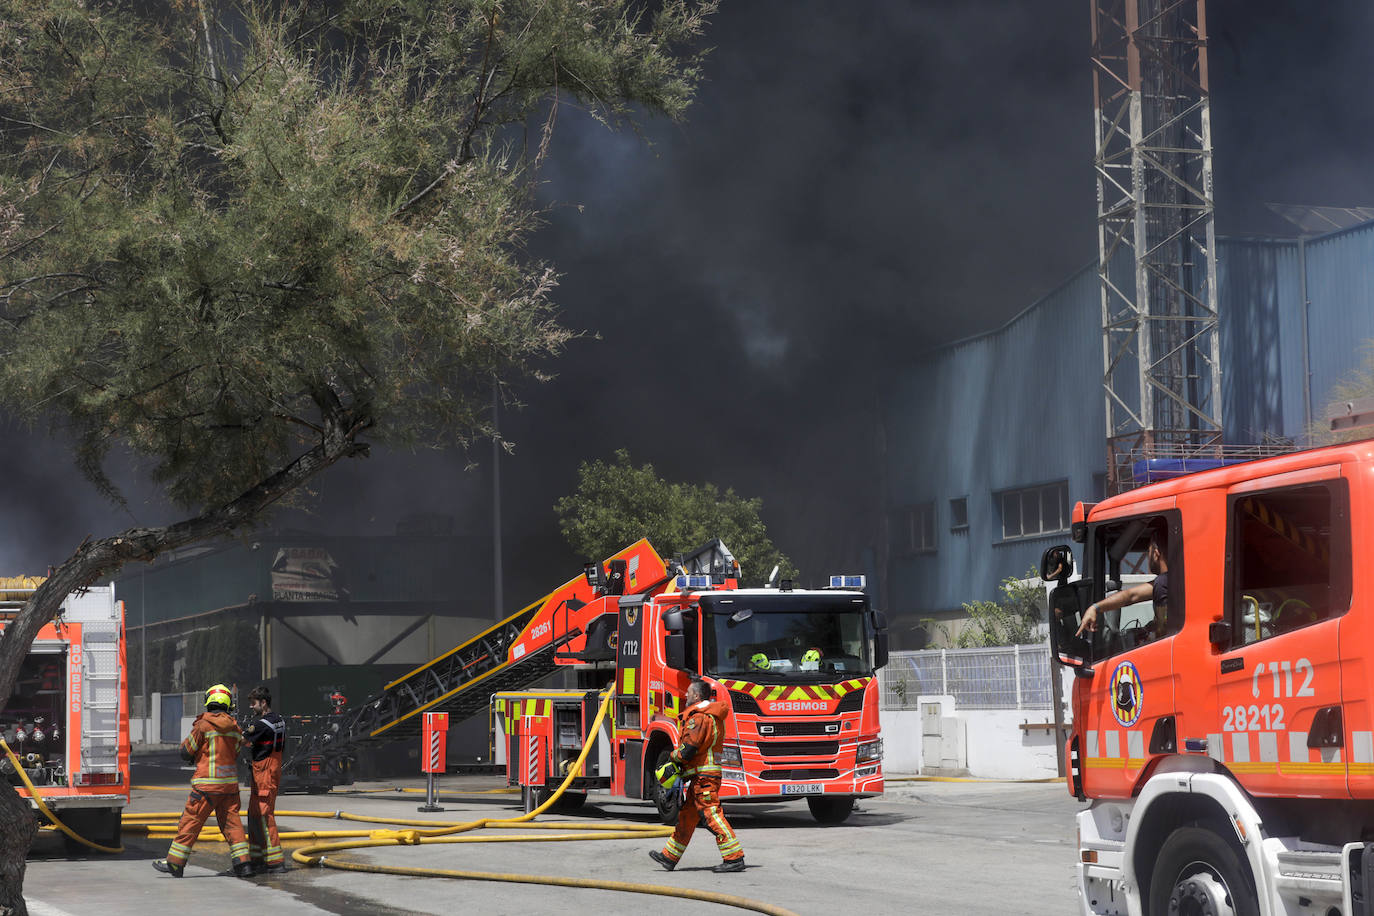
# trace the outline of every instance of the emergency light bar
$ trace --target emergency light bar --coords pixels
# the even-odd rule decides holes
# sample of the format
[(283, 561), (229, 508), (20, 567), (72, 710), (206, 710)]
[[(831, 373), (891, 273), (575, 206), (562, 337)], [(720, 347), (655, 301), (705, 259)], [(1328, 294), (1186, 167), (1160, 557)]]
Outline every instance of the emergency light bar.
[(708, 574), (681, 574), (676, 577), (676, 585), (678, 589), (705, 589), (711, 587), (711, 576)]
[(862, 589), (866, 587), (866, 576), (861, 575), (857, 576), (832, 575), (830, 578), (830, 588), (858, 589)]

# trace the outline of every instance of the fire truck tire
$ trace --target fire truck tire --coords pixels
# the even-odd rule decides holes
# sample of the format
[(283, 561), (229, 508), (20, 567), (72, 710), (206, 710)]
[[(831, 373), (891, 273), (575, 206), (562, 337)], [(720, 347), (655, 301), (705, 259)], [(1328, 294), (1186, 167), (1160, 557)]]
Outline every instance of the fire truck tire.
[(671, 748), (664, 747), (657, 756), (653, 767), (649, 768), (646, 780), (651, 789), (651, 796), (656, 808), (661, 823), (667, 825), (676, 824), (681, 804), (681, 792), (677, 787), (666, 791), (651, 775), (669, 761), (671, 756)]
[(814, 818), (818, 823), (830, 825), (843, 823), (851, 815), (854, 805), (854, 798), (850, 796), (809, 796), (807, 800), (808, 806)]
[(1237, 848), (1212, 830), (1196, 827), (1184, 827), (1174, 831), (1163, 844), (1151, 879), (1149, 916), (1171, 916), (1182, 913), (1195, 913), (1210, 916), (1258, 916), (1259, 909), (1253, 882)]

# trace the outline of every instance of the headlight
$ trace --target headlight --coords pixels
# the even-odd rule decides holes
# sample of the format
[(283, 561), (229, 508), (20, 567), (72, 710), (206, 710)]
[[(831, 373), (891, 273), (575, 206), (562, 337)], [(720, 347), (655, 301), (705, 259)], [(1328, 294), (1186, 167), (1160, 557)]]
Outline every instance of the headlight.
[(856, 763), (861, 763), (872, 760), (879, 760), (882, 756), (882, 739), (858, 745), (856, 752)]
[(742, 768), (742, 757), (739, 747), (735, 745), (723, 745), (720, 757), (720, 764), (725, 767)]

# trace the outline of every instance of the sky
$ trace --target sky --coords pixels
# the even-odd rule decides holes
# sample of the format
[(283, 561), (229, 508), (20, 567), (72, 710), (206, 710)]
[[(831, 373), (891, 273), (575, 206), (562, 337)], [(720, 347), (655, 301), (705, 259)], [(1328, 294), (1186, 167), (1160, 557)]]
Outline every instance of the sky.
[[(762, 500), (771, 535), (810, 579), (859, 570), (881, 535), (880, 407), (883, 388), (941, 344), (996, 328), (1096, 258), (1089, 3), (1078, 0), (725, 0), (707, 35), (712, 50), (697, 101), (681, 125), (649, 121), (640, 135), (608, 132), (566, 101), (539, 191), (549, 215), (531, 250), (562, 271), (558, 299), (565, 324), (590, 333), (568, 347), (550, 384), (521, 386), (522, 410), (502, 416), (502, 430), (515, 446), (501, 466), (507, 590), (513, 607), (577, 572), (579, 562), (559, 537), (551, 503), (574, 487), (577, 464), (625, 449), (668, 479), (717, 485)], [(1374, 10), (1364, 0), (1212, 0), (1208, 4), (1218, 230), (1237, 235), (1281, 230), (1264, 202), (1374, 206), (1374, 108), (1361, 98), (1371, 76), (1366, 49), (1374, 44)], [(318, 484), (316, 510), (282, 523), (363, 534), (386, 534), (410, 512), (451, 512), (459, 531), (480, 534), (491, 530), (491, 449), (482, 446), (467, 454), (382, 455), (333, 470)], [(112, 509), (74, 475), (65, 447), (38, 434), (10, 428), (3, 459), (12, 485), (11, 523), (0, 536), (0, 555), (13, 571), (37, 571), (64, 558), (85, 536), (167, 519), (166, 507), (134, 493), (129, 512)]]

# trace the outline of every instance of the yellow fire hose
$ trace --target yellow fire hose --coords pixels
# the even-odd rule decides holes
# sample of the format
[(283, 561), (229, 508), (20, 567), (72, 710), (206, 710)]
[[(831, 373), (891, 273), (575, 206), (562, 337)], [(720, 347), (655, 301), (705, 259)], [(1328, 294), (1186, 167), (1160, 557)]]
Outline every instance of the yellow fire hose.
[[(798, 916), (785, 908), (735, 895), (670, 886), (584, 878), (400, 867), (351, 862), (325, 855), (351, 849), (445, 843), (494, 842), (538, 842), (656, 838), (671, 835), (671, 827), (627, 823), (617, 824), (531, 823), (555, 804), (582, 769), (614, 697), (613, 689), (607, 694), (590, 729), (580, 755), (557, 790), (533, 811), (509, 819), (484, 819), (462, 823), (387, 819), (339, 812), (277, 811), (279, 817), (319, 817), (360, 822), (399, 825), (413, 829), (362, 831), (305, 831), (280, 833), (281, 839), (331, 839), (295, 850), (291, 857), (298, 863), (350, 871), (409, 876), (481, 880), (608, 890), (694, 899), (779, 916)], [(172, 819), (180, 818), (180, 813), (164, 812), (126, 816), (127, 829), (143, 829), (151, 836), (167, 836), (176, 829)], [(579, 832), (550, 835), (528, 834), (494, 837), (460, 837), (456, 834), (483, 829), (574, 830)], [(219, 831), (204, 829), (200, 836), (206, 840), (223, 839)]]
[(62, 833), (80, 843), (95, 850), (108, 853), (122, 853), (124, 849), (123, 845), (116, 847), (109, 847), (97, 844), (79, 835), (68, 827), (48, 808), (38, 790), (34, 787), (20, 761), (4, 740), (0, 737), (0, 747), (13, 765), (21, 780), (30, 793), (40, 812)]

